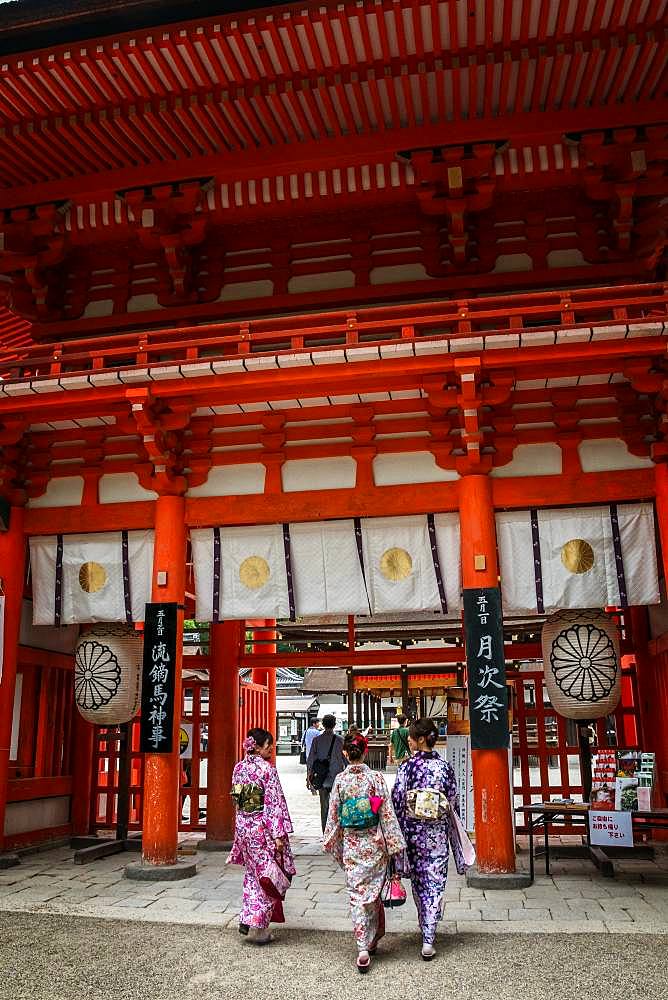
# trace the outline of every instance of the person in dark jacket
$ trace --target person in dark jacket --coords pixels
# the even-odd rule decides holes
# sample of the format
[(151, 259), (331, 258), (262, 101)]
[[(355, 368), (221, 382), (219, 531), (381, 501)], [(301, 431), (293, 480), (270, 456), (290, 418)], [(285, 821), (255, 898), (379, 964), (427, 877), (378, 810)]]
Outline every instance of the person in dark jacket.
[(310, 790), (313, 786), (314, 766), (316, 761), (327, 761), (328, 767), (321, 784), (316, 781), (317, 790), (320, 798), (322, 831), (325, 831), (329, 809), (329, 803), (332, 786), (337, 775), (345, 769), (346, 761), (343, 755), (343, 742), (340, 736), (335, 734), (336, 719), (334, 715), (325, 715), (322, 721), (323, 725), (323, 732), (314, 738), (307, 760), (307, 786)]

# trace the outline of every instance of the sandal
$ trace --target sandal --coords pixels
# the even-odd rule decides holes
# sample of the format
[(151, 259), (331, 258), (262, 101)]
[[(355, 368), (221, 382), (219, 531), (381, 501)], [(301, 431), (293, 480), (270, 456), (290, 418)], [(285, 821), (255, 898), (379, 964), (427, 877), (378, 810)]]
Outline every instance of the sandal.
[(431, 961), (436, 957), (436, 952), (434, 946), (425, 942), (422, 946), (421, 953), (423, 961)]
[(357, 968), (360, 974), (366, 974), (371, 966), (370, 952), (360, 952), (357, 959)]
[(240, 922), (238, 926), (238, 930), (240, 935), (245, 936), (249, 935), (250, 925)]

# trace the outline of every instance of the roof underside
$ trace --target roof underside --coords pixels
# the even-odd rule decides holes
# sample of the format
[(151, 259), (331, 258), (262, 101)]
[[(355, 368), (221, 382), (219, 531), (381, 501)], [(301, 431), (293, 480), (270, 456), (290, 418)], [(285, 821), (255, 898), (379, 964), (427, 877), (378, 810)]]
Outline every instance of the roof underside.
[(667, 63), (665, 1), (577, 3), (572, 0), (515, 0), (504, 3), (392, 2), (393, 0), (320, 6), (309, 11), (294, 7), (192, 21), (158, 30), (142, 29), (114, 37), (8, 57), (0, 72), (0, 106), (13, 151), (0, 162), (0, 186), (16, 192), (6, 204), (29, 204), (41, 183), (43, 199), (72, 195), (71, 177), (96, 176), (98, 189), (127, 185), (129, 177), (120, 173), (135, 168), (143, 184), (200, 176), (255, 163), (261, 151), (268, 171), (282, 161), (297, 166), (312, 152), (333, 166), (379, 153), (469, 141), (507, 141), (511, 132), (544, 134), (660, 120), (665, 111), (653, 97), (661, 93)]
[[(334, 306), (465, 294), (466, 298), (493, 290), (659, 280), (666, 229), (666, 84), (668, 53), (665, 0), (487, 0), (475, 4), (445, 0), (363, 0), (294, 5), (123, 0), (71, 1), (4, 4), (0, 43), (0, 173), (0, 342), (4, 363), (30, 344), (29, 325), (5, 311), (4, 304), (35, 323), (34, 339), (68, 340), (90, 330), (107, 336), (128, 327), (302, 310), (323, 303)], [(124, 31), (109, 26), (118, 14)], [(198, 20), (178, 21), (196, 9)]]

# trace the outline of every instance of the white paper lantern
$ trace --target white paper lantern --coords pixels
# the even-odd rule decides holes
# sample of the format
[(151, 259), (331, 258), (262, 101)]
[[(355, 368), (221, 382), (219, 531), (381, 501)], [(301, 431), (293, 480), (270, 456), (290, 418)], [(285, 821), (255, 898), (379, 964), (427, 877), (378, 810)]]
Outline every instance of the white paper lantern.
[(141, 699), (141, 679), (143, 648), (142, 636), (129, 626), (111, 624), (96, 625), (79, 637), (75, 653), (75, 670), (74, 685), (76, 705), (82, 716), (91, 723), (104, 726), (120, 725), (133, 719), (139, 710)]
[(560, 715), (575, 720), (592, 720), (610, 715), (617, 707), (621, 694), (621, 666), (618, 627), (614, 620), (602, 611), (571, 610), (557, 612), (549, 617), (543, 626), (542, 643), (545, 680), (551, 703)]

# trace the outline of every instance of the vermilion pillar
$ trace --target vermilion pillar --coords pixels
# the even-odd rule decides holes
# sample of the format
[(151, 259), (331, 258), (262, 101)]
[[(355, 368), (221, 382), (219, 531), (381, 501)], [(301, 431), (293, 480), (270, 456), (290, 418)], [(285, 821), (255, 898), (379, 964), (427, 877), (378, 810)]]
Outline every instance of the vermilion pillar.
[(10, 512), (9, 531), (0, 533), (0, 576), (3, 586), (5, 602), (2, 678), (0, 685), (0, 848), (4, 842), (4, 831), (8, 784), (9, 760), (18, 654), (19, 634), (25, 572), (24, 510), (20, 507), (12, 507)]
[[(143, 827), (142, 850), (144, 863), (159, 865), (175, 864), (177, 860), (180, 762), (179, 757), (179, 733), (182, 699), (181, 674), (182, 670), (183, 608), (185, 597), (186, 551), (185, 499), (177, 496), (160, 496), (156, 502), (152, 598), (154, 602), (175, 602), (179, 605), (176, 641), (173, 750), (169, 754), (145, 754), (143, 798)], [(167, 574), (163, 585), (159, 581), (161, 573)]]
[(76, 706), (73, 710), (73, 763), (71, 813), (72, 833), (78, 836), (87, 835), (90, 831), (91, 804), (93, 769), (94, 727), (82, 717)]
[[(512, 800), (507, 749), (472, 750), (476, 850), (478, 871), (483, 874), (510, 873), (515, 872), (514, 832), (512, 818)], [(492, 497), (491, 482), (486, 475), (466, 475), (459, 482), (459, 502), (461, 541), (462, 584), (464, 588), (499, 586), (499, 580), (494, 511)]]
[(206, 838), (201, 846), (210, 849), (222, 848), (233, 839), (235, 816), (234, 804), (231, 794), (232, 772), (235, 764), (238, 742), (239, 708), (239, 667), (238, 662), (242, 623), (237, 621), (227, 621), (211, 626), (212, 665), (210, 670), (209, 691), (208, 754), (207, 777), (207, 815)]

